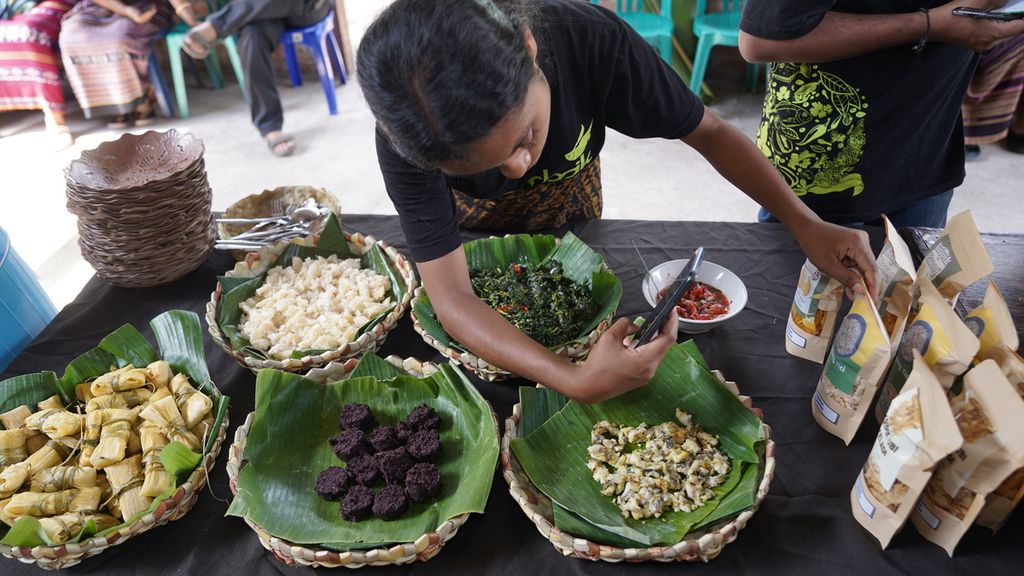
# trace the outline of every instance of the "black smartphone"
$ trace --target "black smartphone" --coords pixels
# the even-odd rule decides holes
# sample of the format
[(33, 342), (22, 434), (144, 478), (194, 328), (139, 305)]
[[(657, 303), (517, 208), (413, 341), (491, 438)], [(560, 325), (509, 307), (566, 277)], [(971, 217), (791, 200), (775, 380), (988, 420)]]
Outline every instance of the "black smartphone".
[(953, 15), (970, 17), (974, 18), (1007, 21), (1019, 19), (1024, 19), (1024, 11), (1006, 12), (1001, 12), (987, 11), (975, 8), (965, 7), (958, 7), (952, 10)]

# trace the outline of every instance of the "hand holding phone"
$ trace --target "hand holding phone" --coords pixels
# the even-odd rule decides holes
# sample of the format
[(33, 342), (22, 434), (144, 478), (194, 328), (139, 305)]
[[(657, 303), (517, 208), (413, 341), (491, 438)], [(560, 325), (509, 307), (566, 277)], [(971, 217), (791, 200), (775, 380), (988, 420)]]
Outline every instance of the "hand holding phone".
[(979, 19), (1006, 21), (1024, 19), (1024, 7), (1021, 7), (1021, 11), (990, 11), (969, 7), (958, 7), (953, 9), (952, 14), (958, 16), (964, 16)]

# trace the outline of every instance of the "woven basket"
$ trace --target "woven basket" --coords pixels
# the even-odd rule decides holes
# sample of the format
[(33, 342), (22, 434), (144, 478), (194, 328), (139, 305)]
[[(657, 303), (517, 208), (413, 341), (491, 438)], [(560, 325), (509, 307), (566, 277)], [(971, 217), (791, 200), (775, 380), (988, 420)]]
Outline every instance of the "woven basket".
[[(299, 545), (273, 536), (247, 518), (243, 519), (255, 531), (262, 545), (277, 558), (288, 565), (334, 568), (338, 567), (359, 568), (366, 566), (400, 565), (418, 561), (426, 561), (434, 557), (447, 542), (452, 539), (469, 517), (468, 512), (444, 522), (432, 532), (423, 535), (412, 542), (397, 544), (387, 548), (339, 552), (308, 544)], [(233, 495), (237, 495), (238, 475), (245, 461), (243, 456), (254, 412), (248, 415), (244, 423), (236, 430), (234, 443), (230, 446), (227, 467), (230, 488)], [(323, 383), (339, 380), (356, 368), (358, 360), (351, 359), (345, 362), (334, 362), (321, 369), (312, 370), (304, 377)], [(395, 356), (390, 356), (385, 359), (399, 368), (418, 376), (426, 376), (437, 371), (436, 365), (409, 358), (404, 360)], [(497, 419), (492, 410), (492, 417), (497, 431)]]
[[(301, 204), (309, 198), (314, 198), (319, 205), (327, 207), (335, 214), (340, 214), (340, 204), (337, 198), (325, 189), (309, 186), (283, 186), (248, 196), (230, 205), (223, 213), (224, 218), (257, 218), (281, 215), (289, 204)], [(229, 224), (217, 223), (217, 236), (222, 240), (228, 240), (252, 227), (247, 224)], [(236, 250), (231, 253), (239, 260), (245, 259), (246, 251)]]
[[(206, 307), (206, 316), (209, 332), (217, 344), (241, 365), (256, 373), (263, 368), (271, 368), (292, 372), (301, 372), (324, 366), (331, 362), (358, 357), (367, 352), (376, 351), (404, 314), (418, 285), (418, 281), (412, 264), (394, 248), (383, 241), (357, 233), (345, 233), (345, 238), (356, 253), (361, 254), (377, 243), (405, 281), (408, 289), (403, 298), (384, 319), (367, 332), (337, 349), (316, 355), (279, 360), (273, 359), (263, 359), (247, 356), (233, 349), (229, 340), (223, 333), (216, 320), (216, 313), (223, 291), (219, 282)], [(255, 276), (263, 272), (269, 264), (288, 247), (287, 241), (249, 254), (244, 261), (238, 263), (233, 270), (228, 272), (226, 276)], [(307, 245), (314, 245), (316, 241), (312, 237), (291, 241)]]
[(135, 536), (182, 517), (194, 506), (207, 479), (208, 472), (214, 465), (228, 428), (228, 418), (225, 414), (213, 445), (210, 451), (184, 484), (178, 487), (174, 493), (160, 504), (150, 513), (143, 516), (131, 524), (105, 536), (96, 536), (77, 543), (69, 543), (58, 546), (39, 546), (31, 548), (15, 547), (0, 544), (0, 554), (27, 563), (34, 563), (43, 569), (54, 570), (73, 566), (90, 557), (99, 554), (112, 547), (123, 543)]
[[(464, 351), (445, 344), (439, 341), (427, 332), (417, 315), (414, 308), (410, 312), (414, 329), (421, 336), (426, 343), (439, 351), (446, 357), (469, 370), (481, 379), (489, 382), (503, 380), (517, 376), (492, 364), (468, 351)], [(585, 359), (599, 338), (610, 326), (614, 317), (614, 311), (605, 316), (599, 323), (596, 328), (589, 333), (583, 341), (577, 341), (549, 349), (555, 354), (575, 362), (580, 362)], [(415, 293), (414, 301), (419, 300), (422, 295), (426, 294), (421, 286)], [(609, 270), (606, 263), (602, 263), (602, 269)]]
[[(762, 474), (753, 506), (736, 517), (688, 534), (686, 538), (674, 545), (643, 548), (623, 548), (597, 543), (566, 533), (555, 527), (550, 499), (532, 484), (510, 448), (510, 440), (519, 437), (520, 404), (515, 404), (512, 415), (506, 421), (505, 430), (500, 447), (500, 459), (504, 478), (509, 485), (510, 493), (541, 534), (562, 554), (588, 560), (613, 562), (680, 561), (707, 561), (717, 557), (725, 546), (734, 540), (760, 506), (768, 492), (775, 468), (774, 443), (770, 438), (770, 428), (764, 424), (766, 436)], [(760, 418), (759, 411), (751, 407), (750, 398), (739, 395), (733, 383), (727, 381), (726, 385)], [(715, 372), (721, 381), (726, 382), (719, 372)]]

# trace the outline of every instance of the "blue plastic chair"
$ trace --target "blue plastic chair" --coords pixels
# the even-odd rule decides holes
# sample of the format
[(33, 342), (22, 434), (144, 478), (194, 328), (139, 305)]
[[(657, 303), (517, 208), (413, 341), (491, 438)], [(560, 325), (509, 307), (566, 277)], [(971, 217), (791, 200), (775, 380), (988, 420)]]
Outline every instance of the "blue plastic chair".
[[(189, 108), (186, 87), (184, 78), (182, 49), (189, 27), (182, 22), (176, 22), (166, 34), (169, 62), (177, 100), (177, 108), (180, 118), (189, 118)], [(229, 36), (216, 41), (225, 47), (235, 76), (244, 99), (248, 103), (249, 97), (244, 84), (245, 78), (234, 36)], [(223, 85), (223, 76), (216, 50), (212, 50), (204, 61), (214, 89), (221, 89)], [(211, 13), (222, 6), (225, 2), (207, 1), (208, 8)]]
[[(671, 64), (672, 60), (672, 40), (674, 29), (674, 23), (672, 16), (672, 0), (661, 0), (660, 7), (660, 14), (643, 11), (644, 0), (616, 0), (616, 13), (625, 21), (642, 37), (657, 48), (662, 59)], [(596, 5), (600, 0), (592, 0)]]
[(56, 315), (56, 310), (42, 288), (33, 272), (15, 252), (5, 231), (0, 227), (0, 373), (35, 338)]
[(149, 71), (151, 83), (153, 85), (159, 112), (163, 117), (174, 117), (176, 113), (172, 97), (164, 76), (159, 64), (155, 51), (151, 51), (149, 58)]
[[(695, 17), (693, 23), (693, 33), (698, 38), (690, 82), (690, 89), (698, 94), (706, 72), (712, 47), (718, 45), (738, 47), (739, 38), (739, 23), (746, 0), (722, 0), (722, 12), (707, 13), (706, 0), (697, 0)], [(760, 66), (755, 64), (747, 64), (746, 74), (748, 91), (752, 92), (756, 90)]]
[(321, 21), (308, 27), (287, 29), (282, 34), (281, 39), (292, 85), (300, 87), (303, 83), (296, 50), (298, 44), (304, 45), (310, 52), (325, 94), (330, 115), (338, 114), (333, 71), (328, 58), (332, 58), (336, 66), (341, 84), (347, 84), (347, 73), (343, 60), (340, 47), (334, 34), (334, 12), (332, 11)]

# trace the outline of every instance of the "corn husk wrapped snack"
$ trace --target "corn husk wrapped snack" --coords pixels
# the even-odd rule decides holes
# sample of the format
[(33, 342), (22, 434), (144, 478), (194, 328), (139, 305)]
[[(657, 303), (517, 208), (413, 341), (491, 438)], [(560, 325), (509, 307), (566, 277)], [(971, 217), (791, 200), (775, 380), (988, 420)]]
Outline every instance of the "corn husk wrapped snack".
[[(31, 558), (47, 568), (67, 566), (173, 517), (170, 506), (161, 519), (139, 520), (181, 487), (196, 481), (194, 473), (204, 454), (220, 448), (214, 428), (221, 429), (225, 424), (227, 401), (209, 381), (198, 318), (191, 312), (172, 311), (155, 318), (151, 325), (167, 361), (157, 361), (157, 353), (136, 329), (127, 324), (103, 340), (98, 347), (71, 361), (61, 379), (52, 372), (29, 374), (0, 382), (0, 421), (6, 429), (0, 432), (0, 455), (13, 459), (0, 473), (0, 519), (11, 528), (0, 531), (0, 554)], [(196, 418), (211, 423), (204, 445), (194, 440), (187, 446), (167, 437), (167, 430), (151, 424), (139, 414), (154, 410), (152, 399), (163, 399), (177, 413), (169, 383), (179, 373), (184, 381), (202, 382), (199, 391), (191, 386), (190, 397), (203, 396), (207, 401), (189, 403)], [(26, 450), (29, 434), (39, 434), (47, 442), (33, 453)], [(75, 553), (65, 549), (55, 554), (49, 547), (76, 542)], [(193, 439), (182, 421), (178, 423), (185, 439)]]
[[(721, 526), (750, 513), (771, 474), (768, 462), (767, 429), (755, 414), (707, 368), (693, 341), (670, 347), (648, 385), (605, 402), (583, 405), (542, 388), (520, 388), (519, 428), (509, 441), (509, 460), (504, 473), (519, 504), (550, 500), (550, 512), (544, 518), (575, 541), (588, 540), (587, 546), (615, 547), (633, 556), (619, 555), (608, 559), (626, 559), (639, 555), (676, 560), (666, 549), (684, 541), (696, 541)], [(696, 438), (715, 444), (730, 462), (724, 482), (713, 487), (713, 496), (698, 506), (652, 510), (641, 501), (611, 493), (612, 484), (594, 460), (610, 461), (612, 445), (602, 431), (610, 423), (630, 428), (627, 438), (643, 429), (670, 422), (697, 424), (702, 430)], [(695, 476), (712, 476), (712, 470), (701, 465), (688, 472), (684, 491), (690, 492)], [(672, 472), (662, 478), (674, 504), (678, 496)], [(711, 551), (702, 549), (699, 557), (707, 561), (721, 551), (721, 544)], [(680, 446), (694, 454), (690, 432)], [(645, 477), (658, 475), (664, 466), (652, 465)], [(627, 463), (641, 450), (639, 446), (622, 460)], [(646, 466), (646, 459), (628, 465)], [(649, 451), (653, 445), (649, 440), (642, 450)], [(732, 531), (741, 528), (745, 521), (732, 526)], [(716, 474), (725, 469), (712, 465)], [(564, 554), (570, 552), (555, 543)]]
[(915, 350), (912, 372), (905, 385), (891, 403), (868, 459), (858, 476), (850, 496), (854, 516), (861, 525), (877, 538), (883, 549), (887, 547), (893, 536), (901, 529), (931, 477), (935, 465), (963, 444), (963, 438), (955, 421), (944, 389), (932, 371)]
[[(255, 410), (237, 433), (228, 466), (234, 498), (226, 514), (243, 518), (260, 536), (261, 542), (282, 559), (308, 564), (314, 553), (321, 566), (343, 565), (339, 553), (358, 565), (369, 553), (375, 563), (401, 563), (430, 558), (471, 513), (482, 513), (490, 490), (498, 457), (497, 422), (489, 405), (458, 369), (447, 363), (430, 372), (399, 368), (370, 353), (340, 376), (310, 374), (316, 381), (285, 372), (265, 368), (257, 375)], [(314, 490), (319, 473), (328, 467), (342, 464), (327, 440), (338, 433), (340, 409), (351, 402), (367, 404), (379, 424), (391, 425), (407, 415), (412, 408), (424, 402), (436, 410), (441, 450), (435, 461), (442, 477), (441, 492), (432, 500), (410, 504), (404, 516), (388, 521), (373, 517), (357, 521), (344, 520), (337, 502), (324, 500)], [(443, 538), (434, 533), (440, 530), (447, 535)]]
[(250, 255), (224, 276), (218, 277), (218, 286), (207, 307), (207, 321), (214, 340), (239, 363), (254, 372), (262, 368), (303, 371), (337, 360), (351, 358), (376, 349), (406, 311), (417, 283), (411, 264), (393, 248), (370, 237), (343, 233), (338, 214), (331, 214), (319, 236), (279, 243)]
[[(582, 286), (589, 295), (589, 316), (576, 333), (547, 347), (555, 354), (577, 361), (584, 359), (601, 334), (609, 327), (622, 295), (622, 283), (609, 268), (601, 255), (572, 233), (568, 233), (558, 240), (553, 235), (519, 234), (478, 239), (464, 244), (464, 250), (471, 278), (477, 278), (484, 271), (508, 270), (513, 264), (536, 269), (549, 265), (561, 265), (561, 276), (577, 286)], [(513, 374), (477, 356), (447, 333), (441, 324), (426, 292), (419, 289), (412, 304), (412, 317), (415, 329), (425, 341), (453, 361), (463, 366), (484, 380), (491, 381), (510, 378)], [(568, 326), (578, 325), (567, 321)]]
[(979, 341), (939, 292), (927, 279), (919, 276), (915, 284), (920, 291), (917, 312), (903, 336), (896, 355), (885, 381), (876, 410), (876, 417), (881, 422), (892, 400), (901, 390), (913, 367), (913, 352), (918, 352), (926, 363), (934, 372), (941, 385), (947, 390), (952, 387), (957, 377), (968, 369), (979, 348)]
[(864, 293), (857, 293), (852, 306), (838, 331), (812, 399), (812, 413), (815, 420), (823, 429), (839, 437), (848, 445), (853, 438), (869, 409), (890, 361), (891, 346), (886, 329), (870, 296)]
[(787, 320), (786, 337), (786, 349), (790, 354), (816, 362), (821, 364), (829, 350), (829, 343), (834, 330), (839, 308), (842, 302), (843, 288), (839, 281), (821, 272), (807, 259), (801, 269), (796, 291)]
[(1024, 402), (1002, 374), (994, 361), (988, 360), (969, 371), (964, 378), (963, 388), (959, 395), (951, 399), (953, 414), (964, 440), (963, 446), (938, 464), (916, 508), (911, 520), (925, 538), (942, 547), (952, 556), (955, 547), (984, 507), (986, 497), (1024, 463)]
[(965, 287), (992, 273), (994, 268), (970, 211), (965, 211), (950, 219), (942, 233), (925, 255), (917, 271), (917, 276), (930, 280), (944, 298), (952, 304)]

